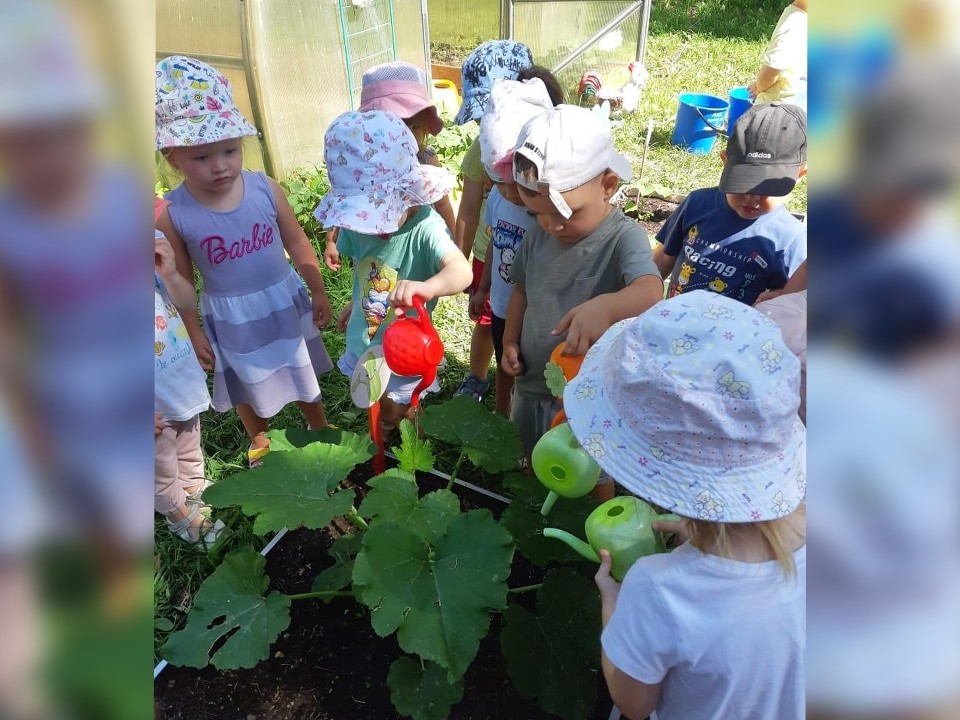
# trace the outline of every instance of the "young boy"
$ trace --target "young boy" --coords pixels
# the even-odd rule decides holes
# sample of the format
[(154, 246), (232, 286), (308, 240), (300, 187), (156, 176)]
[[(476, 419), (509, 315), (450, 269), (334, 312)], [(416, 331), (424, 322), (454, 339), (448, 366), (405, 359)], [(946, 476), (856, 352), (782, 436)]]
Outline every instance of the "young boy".
[(516, 142), (525, 122), (553, 107), (548, 88), (539, 78), (524, 82), (502, 80), (494, 86), (487, 109), (481, 121), (479, 138), (482, 162), (486, 173), (495, 186), (488, 197), (483, 224), (489, 228), (491, 240), (487, 247), (481, 280), (471, 299), (471, 315), (479, 314), (486, 302), (490, 308), (492, 337), (497, 363), (496, 388), (496, 405), (498, 412), (509, 417), (513, 377), (502, 371), (503, 341), (507, 311), (514, 284), (510, 276), (512, 265), (527, 232), (536, 227), (536, 219), (523, 204), (513, 178), (512, 161)]
[(507, 311), (502, 368), (516, 379), (511, 417), (517, 425), (528, 457), (560, 408), (545, 382), (544, 371), (552, 350), (566, 339), (566, 355), (582, 355), (614, 322), (638, 315), (663, 298), (662, 283), (652, 259), (648, 238), (642, 227), (609, 204), (620, 179), (629, 180), (632, 174), (629, 162), (615, 151), (608, 123), (589, 110), (563, 104), (527, 121), (515, 146), (513, 171), (522, 201), (536, 217), (539, 225), (528, 232), (512, 265), (511, 276), (515, 284)]
[(670, 277), (668, 297), (696, 289), (707, 289), (752, 305), (763, 291), (782, 288), (806, 258), (806, 226), (790, 214), (782, 204), (799, 179), (806, 174), (806, 115), (799, 107), (790, 104), (770, 103), (752, 107), (737, 121), (722, 158), (724, 167), (718, 187), (697, 190), (691, 193), (670, 217), (657, 235), (660, 246), (655, 249), (653, 257), (664, 278)]

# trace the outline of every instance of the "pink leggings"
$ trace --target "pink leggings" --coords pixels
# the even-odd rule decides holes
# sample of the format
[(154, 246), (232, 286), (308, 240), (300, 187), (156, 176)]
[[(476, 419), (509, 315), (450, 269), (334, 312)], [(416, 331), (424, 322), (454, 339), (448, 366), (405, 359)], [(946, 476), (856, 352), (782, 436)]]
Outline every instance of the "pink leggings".
[(192, 492), (204, 482), (204, 466), (199, 419), (198, 415), (191, 419), (181, 422), (168, 421), (168, 427), (159, 435), (155, 437), (155, 511), (165, 515), (183, 506), (187, 492)]

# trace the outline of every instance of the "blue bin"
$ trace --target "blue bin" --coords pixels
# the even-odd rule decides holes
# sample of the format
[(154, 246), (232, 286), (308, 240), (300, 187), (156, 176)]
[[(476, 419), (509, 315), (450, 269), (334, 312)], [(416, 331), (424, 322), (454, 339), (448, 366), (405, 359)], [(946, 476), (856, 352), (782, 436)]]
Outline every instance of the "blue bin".
[(727, 135), (731, 133), (738, 118), (751, 107), (753, 103), (750, 97), (747, 86), (733, 88), (729, 92), (729, 108), (727, 120)]
[(679, 104), (671, 144), (685, 148), (692, 154), (705, 154), (710, 152), (718, 134), (724, 134), (723, 126), (729, 107), (728, 101), (712, 95), (693, 93), (680, 93)]

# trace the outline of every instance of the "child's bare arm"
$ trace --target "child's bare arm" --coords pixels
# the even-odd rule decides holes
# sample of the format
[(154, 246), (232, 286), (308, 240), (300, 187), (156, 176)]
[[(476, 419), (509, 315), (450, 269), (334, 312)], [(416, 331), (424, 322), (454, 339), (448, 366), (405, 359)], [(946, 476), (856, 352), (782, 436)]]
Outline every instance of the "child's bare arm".
[(652, 254), (653, 260), (660, 272), (663, 279), (667, 278), (673, 271), (676, 262), (677, 256), (667, 254), (663, 244), (658, 244)]
[(748, 84), (748, 90), (751, 98), (756, 98), (758, 94), (764, 92), (775, 84), (781, 76), (781, 71), (764, 64), (760, 69), (755, 80)]
[(155, 241), (155, 259), (156, 271), (163, 281), (170, 298), (182, 316), (196, 312), (197, 302), (195, 286), (184, 278), (177, 269), (176, 262), (176, 256), (170, 242), (164, 237), (157, 237)]
[(466, 258), (458, 251), (451, 251), (442, 257), (439, 272), (426, 281), (400, 280), (389, 297), (390, 303), (397, 308), (398, 314), (403, 314), (403, 308), (411, 307), (414, 296), (420, 296), (425, 302), (437, 297), (453, 295), (461, 292), (468, 287), (472, 280), (472, 272)]
[(491, 266), (493, 254), (493, 243), (490, 243), (487, 248), (484, 263), (484, 269), (476, 293), (470, 298), (469, 313), (472, 320), (478, 321), (483, 311), (483, 306), (489, 295), (491, 284)]
[(442, 198), (434, 204), (434, 208), (441, 216), (450, 232), (452, 238), (455, 238), (457, 226), (456, 217), (454, 213), (452, 204), (448, 195)]
[(318, 327), (325, 327), (329, 324), (332, 314), (323, 279), (316, 251), (301, 226), (281, 186), (270, 177), (269, 181), (273, 190), (278, 216), (278, 226), (284, 248), (309, 289), (312, 297), (314, 321)]
[(527, 298), (524, 285), (516, 283), (508, 305), (507, 316), (505, 320), (503, 358), (500, 366), (507, 374), (515, 377), (523, 374), (524, 370), (520, 357), (520, 341), (524, 317), (527, 306)]
[(600, 295), (575, 307), (566, 314), (552, 332), (553, 336), (567, 333), (564, 355), (584, 355), (589, 349), (612, 324), (631, 317), (636, 317), (663, 298), (663, 284), (661, 278), (654, 275), (645, 275), (636, 279), (628, 286), (617, 292)]
[(471, 254), (476, 233), (480, 220), (480, 209), (483, 198), (483, 184), (464, 176), (464, 184), (460, 202), (458, 215), (456, 220), (455, 241), (466, 258)]

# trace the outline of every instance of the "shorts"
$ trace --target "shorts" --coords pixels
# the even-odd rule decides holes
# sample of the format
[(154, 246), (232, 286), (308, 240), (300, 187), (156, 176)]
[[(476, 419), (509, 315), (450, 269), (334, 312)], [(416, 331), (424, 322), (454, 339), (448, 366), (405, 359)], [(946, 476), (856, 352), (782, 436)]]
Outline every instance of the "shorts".
[[(474, 258), (472, 262), (473, 280), (468, 290), (470, 297), (478, 291), (482, 277), (485, 264), (483, 260), (479, 260)], [(477, 324), (484, 326), (490, 326), (492, 316), (489, 298), (485, 301), (483, 310)]]
[(503, 340), (505, 331), (505, 326), (506, 320), (491, 313), (491, 319), (490, 324), (497, 366), (498, 370), (501, 364), (504, 346)]
[[(410, 377), (391, 375), (387, 388), (386, 397), (399, 404), (409, 405), (414, 390), (420, 382), (421, 377)], [(352, 378), (358, 357), (347, 349), (337, 362), (338, 369), (348, 378)], [(421, 400), (430, 394), (439, 392), (440, 388), (439, 382), (436, 378), (433, 383), (424, 390), (420, 396)], [(441, 368), (446, 363), (441, 363)]]

